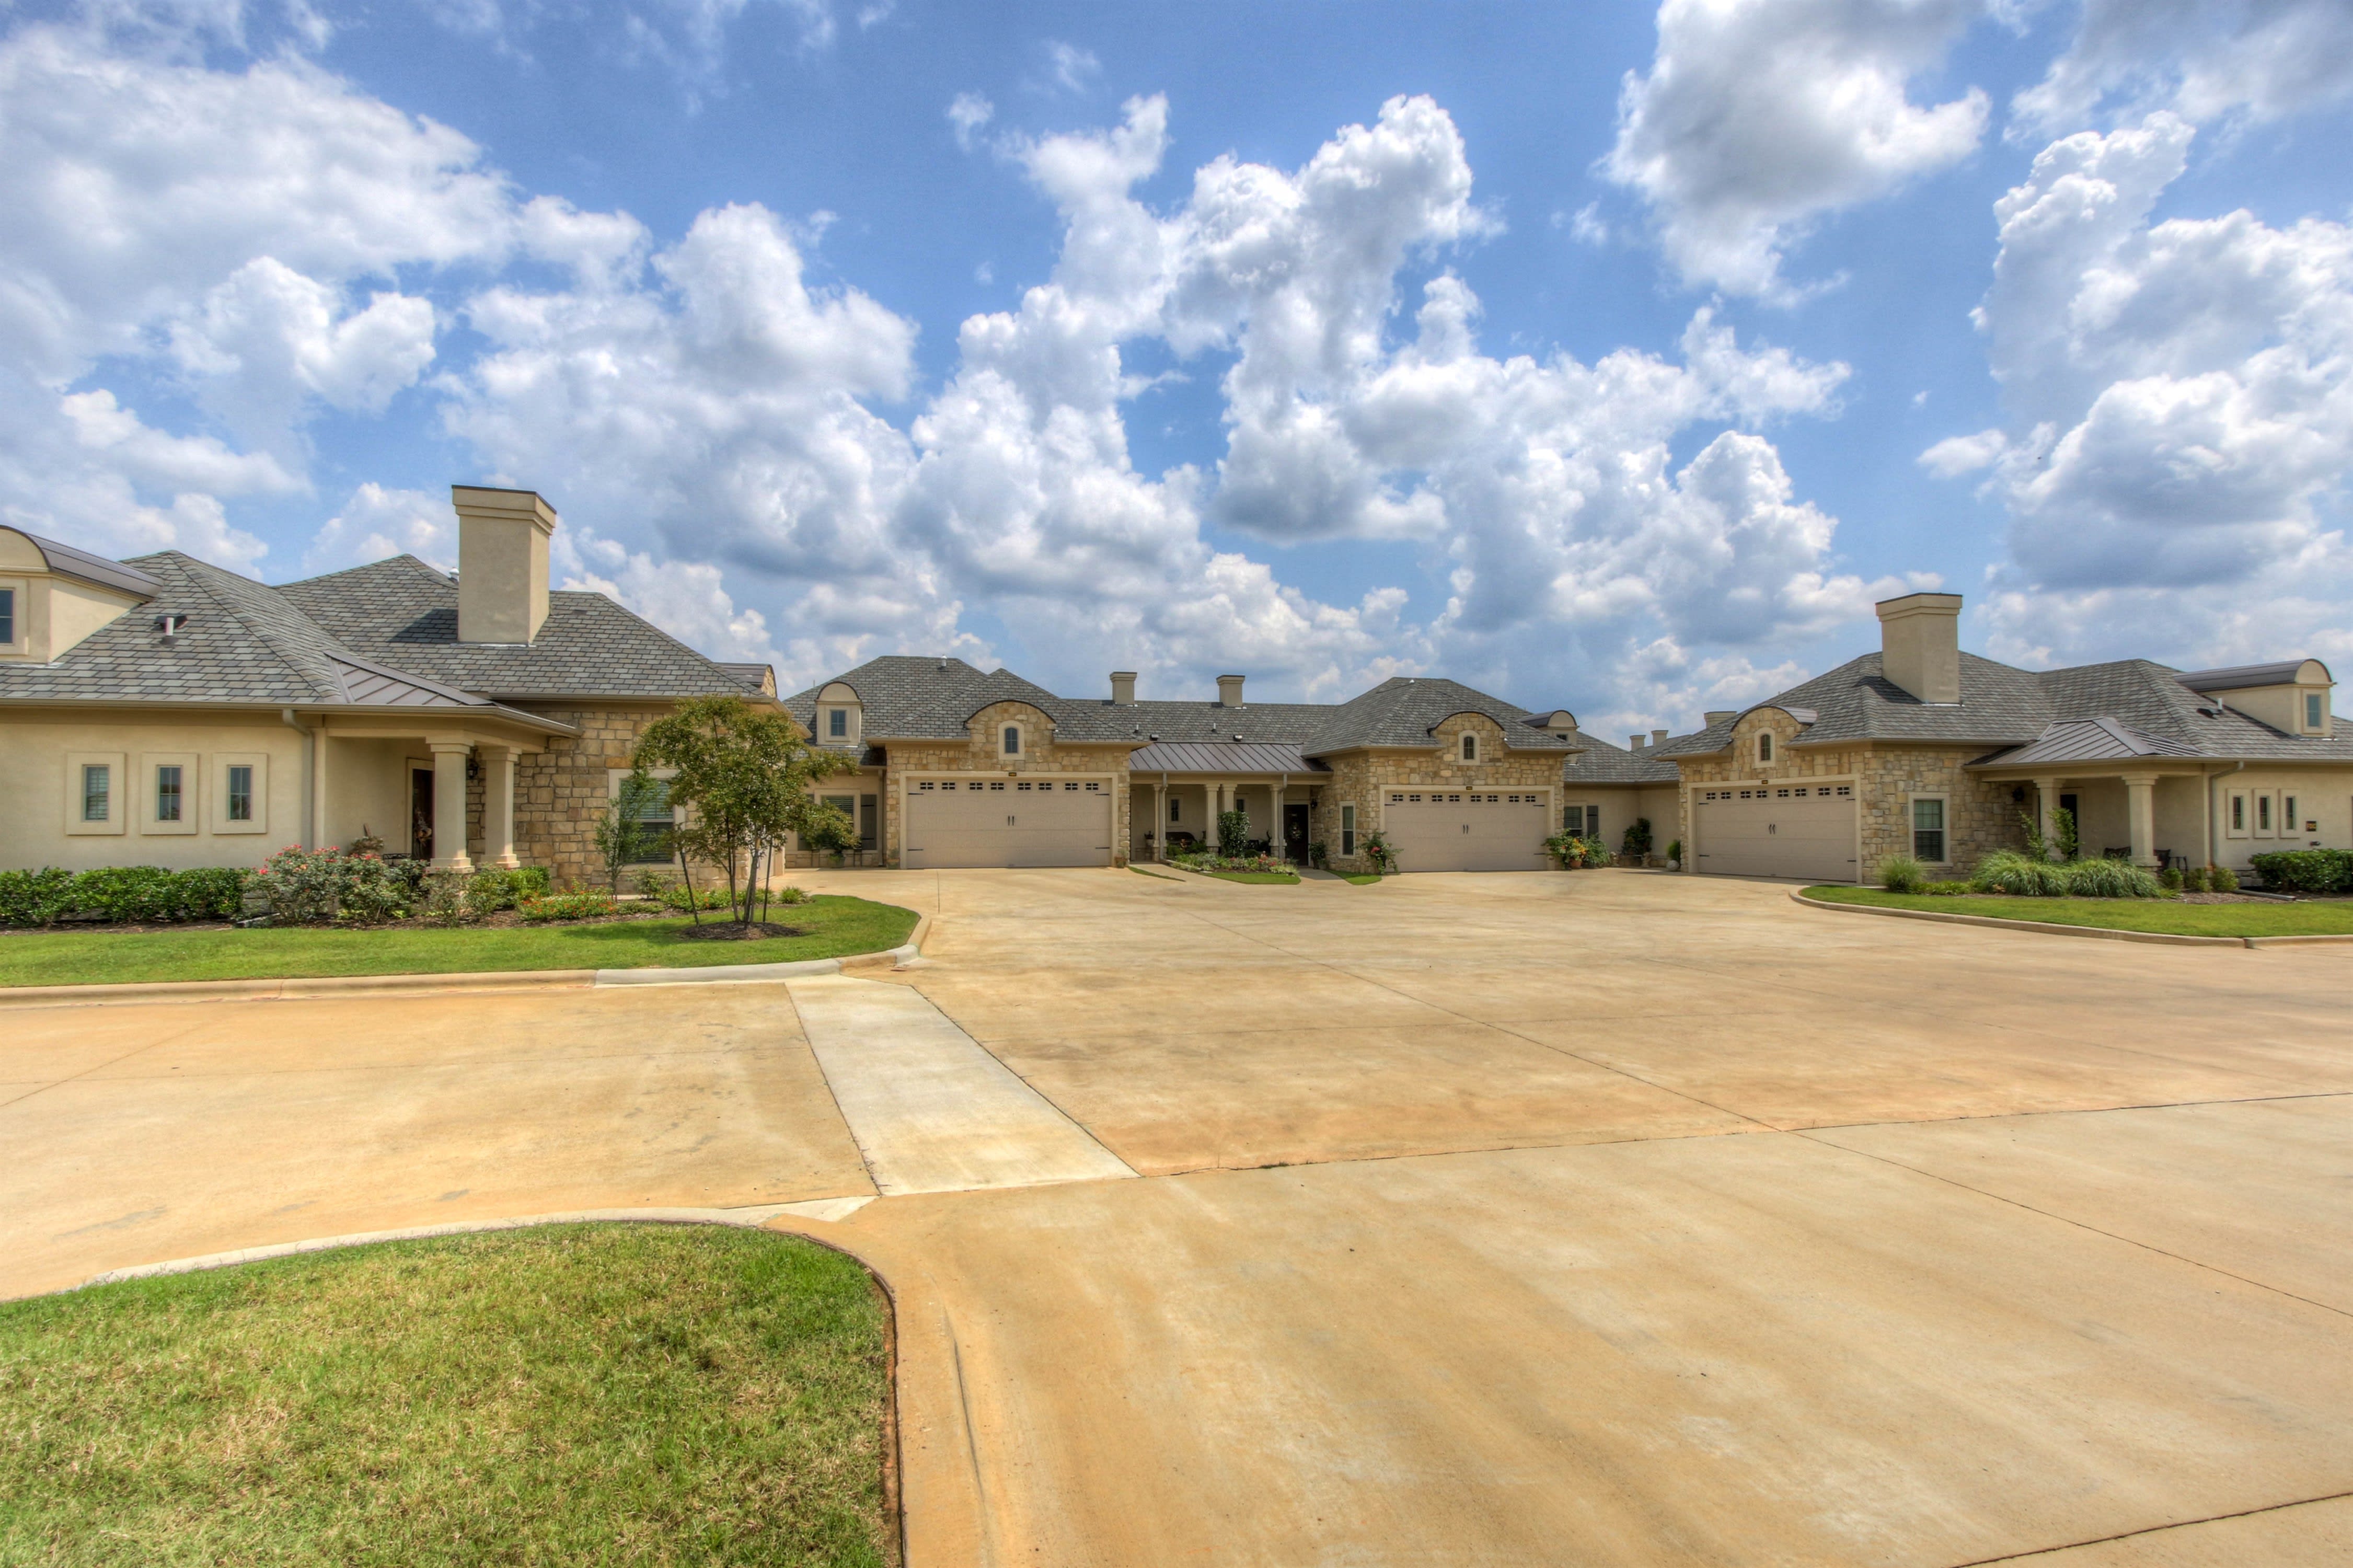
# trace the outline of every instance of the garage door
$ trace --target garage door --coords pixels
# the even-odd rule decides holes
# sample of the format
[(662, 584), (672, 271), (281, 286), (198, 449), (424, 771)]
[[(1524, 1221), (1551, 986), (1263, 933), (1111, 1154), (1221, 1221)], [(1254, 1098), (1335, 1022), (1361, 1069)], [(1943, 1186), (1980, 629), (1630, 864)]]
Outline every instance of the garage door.
[(1851, 784), (1701, 791), (1694, 800), (1698, 850), (1697, 869), (1703, 873), (1797, 879), (1822, 882), (1844, 882), (1856, 880), (1855, 808)]
[(1062, 781), (916, 781), (909, 786), (903, 864), (910, 868), (975, 867), (1061, 867), (1109, 865), (1112, 858), (1113, 810), (1111, 794), (1101, 782)]
[(1547, 865), (1541, 843), (1547, 834), (1550, 797), (1541, 794), (1406, 791), (1387, 794), (1381, 825), (1401, 871), (1539, 870)]

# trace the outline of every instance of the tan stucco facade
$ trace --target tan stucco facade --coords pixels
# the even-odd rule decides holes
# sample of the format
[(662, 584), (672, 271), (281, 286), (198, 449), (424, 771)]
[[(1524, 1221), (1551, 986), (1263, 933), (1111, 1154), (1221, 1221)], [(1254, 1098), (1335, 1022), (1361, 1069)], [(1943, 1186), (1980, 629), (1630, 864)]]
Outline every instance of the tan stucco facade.
[[(122, 865), (154, 865), (174, 868), (254, 865), (278, 847), (303, 837), (305, 741), (301, 734), (273, 720), (258, 723), (246, 716), (193, 714), (160, 721), (139, 715), (92, 715), (70, 710), (12, 712), (0, 750), (0, 789), (13, 807), (0, 816), (0, 867), (27, 868), (51, 865), (77, 870)], [(252, 769), (250, 810), (242, 821), (227, 815), (230, 767)], [(157, 769), (178, 767), (177, 820), (158, 820)], [(86, 818), (85, 768), (106, 768), (102, 817)]]

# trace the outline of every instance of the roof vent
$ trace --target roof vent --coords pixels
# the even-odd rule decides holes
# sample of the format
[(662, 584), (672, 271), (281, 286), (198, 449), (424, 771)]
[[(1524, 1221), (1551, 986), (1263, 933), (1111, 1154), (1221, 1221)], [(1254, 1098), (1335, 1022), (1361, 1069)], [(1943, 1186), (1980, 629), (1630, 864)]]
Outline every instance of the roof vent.
[(165, 642), (174, 641), (178, 633), (186, 626), (189, 617), (184, 613), (172, 613), (156, 616), (153, 623), (153, 628)]

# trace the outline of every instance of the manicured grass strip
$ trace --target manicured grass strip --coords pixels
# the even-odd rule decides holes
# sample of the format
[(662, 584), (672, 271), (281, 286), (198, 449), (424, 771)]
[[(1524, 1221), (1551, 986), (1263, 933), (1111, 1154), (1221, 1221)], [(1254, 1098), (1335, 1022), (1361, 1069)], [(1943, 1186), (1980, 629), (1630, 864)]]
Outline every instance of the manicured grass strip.
[(2137, 931), (2189, 935), (2235, 937), (2353, 933), (2353, 902), (2307, 903), (2186, 904), (2171, 900), (2046, 899), (1974, 895), (1945, 896), (1890, 893), (1882, 889), (1824, 885), (1805, 889), (1805, 896), (1821, 900)]
[(701, 966), (806, 960), (883, 951), (903, 944), (919, 918), (913, 911), (850, 897), (821, 895), (808, 904), (770, 907), (769, 920), (806, 929), (807, 936), (736, 942), (691, 941), (687, 918), (550, 927), (376, 929), (274, 928), (123, 931), (100, 928), (0, 934), (0, 986), (535, 970)]
[(1213, 870), (1207, 874), (1218, 879), (1248, 884), (1296, 885), (1302, 880), (1295, 873), (1282, 871), (1246, 871)]
[(1359, 886), (1377, 883), (1383, 879), (1380, 873), (1358, 873), (1356, 874), (1345, 874), (1345, 879), (1351, 884)]
[(1134, 872), (1155, 879), (1181, 880), (1181, 879), (1170, 876), (1165, 873), (1152, 870), (1131, 864), (1127, 868)]
[(893, 1548), (883, 1489), (887, 1308), (859, 1264), (796, 1237), (707, 1226), (580, 1226), (386, 1244), (0, 1304), (0, 1562), (65, 1564), (882, 1564)]

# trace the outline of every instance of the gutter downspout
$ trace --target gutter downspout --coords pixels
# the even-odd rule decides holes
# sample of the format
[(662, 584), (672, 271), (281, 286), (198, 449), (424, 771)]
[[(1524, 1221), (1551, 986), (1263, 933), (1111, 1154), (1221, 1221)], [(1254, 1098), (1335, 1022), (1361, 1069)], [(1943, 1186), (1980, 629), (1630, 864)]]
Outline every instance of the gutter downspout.
[(318, 737), (311, 728), (299, 722), (291, 707), (281, 708), (280, 721), (304, 737), (303, 771), (301, 790), (301, 813), (307, 847), (313, 849), (319, 847), (316, 836), (317, 817), (314, 786)]
[(2211, 773), (2205, 775), (2208, 785), (2206, 799), (2206, 865), (2218, 866), (2216, 829), (2216, 788), (2220, 779), (2244, 770), (2245, 763), (2242, 758), (2232, 768), (2218, 773)]

